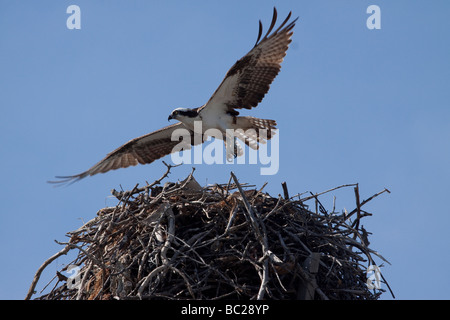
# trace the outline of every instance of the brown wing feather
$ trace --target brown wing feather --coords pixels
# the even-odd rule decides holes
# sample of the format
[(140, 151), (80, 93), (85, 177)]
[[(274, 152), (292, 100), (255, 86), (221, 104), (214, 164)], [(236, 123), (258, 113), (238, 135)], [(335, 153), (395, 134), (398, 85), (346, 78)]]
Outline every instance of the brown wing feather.
[(210, 99), (200, 110), (209, 107), (225, 107), (229, 113), (236, 115), (239, 114), (235, 109), (245, 108), (250, 109), (257, 106), (262, 100), (269, 89), (271, 84), (279, 72), (281, 67), (281, 63), (286, 54), (293, 32), (292, 30), (298, 18), (287, 24), (291, 16), (291, 12), (280, 26), (273, 33), (272, 31), (276, 23), (277, 17), (277, 12), (275, 7), (270, 27), (264, 37), (260, 40), (262, 33), (262, 25), (260, 20), (259, 25), (259, 31), (257, 41), (253, 49), (230, 68), (221, 84)]
[[(171, 136), (174, 130), (181, 128), (185, 128), (181, 122), (163, 128), (148, 134), (131, 140), (115, 150), (111, 152), (103, 159), (86, 171), (76, 175), (68, 176), (57, 176), (58, 181), (47, 181), (50, 183), (72, 183), (89, 176), (96, 174), (140, 164), (148, 164), (173, 152), (173, 148), (181, 142), (171, 140)], [(191, 144), (193, 144), (193, 137), (191, 132), (192, 139)]]

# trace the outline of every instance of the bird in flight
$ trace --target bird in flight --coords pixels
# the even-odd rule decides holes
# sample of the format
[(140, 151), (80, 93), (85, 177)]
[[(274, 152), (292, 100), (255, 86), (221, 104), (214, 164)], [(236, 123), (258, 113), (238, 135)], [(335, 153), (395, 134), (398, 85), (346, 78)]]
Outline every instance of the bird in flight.
[[(131, 140), (110, 153), (103, 159), (89, 169), (79, 174), (68, 176), (56, 176), (57, 181), (49, 181), (49, 183), (72, 183), (93, 175), (140, 164), (148, 164), (176, 151), (175, 147), (181, 142), (171, 137), (178, 128), (188, 130), (191, 136), (190, 143), (186, 145), (184, 149), (188, 149), (192, 145), (199, 144), (205, 141), (204, 132), (209, 129), (216, 129), (223, 133), (224, 138), (227, 134), (227, 129), (233, 129), (237, 137), (253, 149), (258, 149), (258, 143), (264, 143), (272, 137), (277, 121), (246, 116), (239, 116), (239, 109), (250, 109), (255, 107), (261, 102), (281, 68), (281, 63), (286, 54), (297, 18), (289, 22), (291, 15), (291, 11), (277, 29), (273, 31), (277, 20), (277, 11), (274, 7), (272, 22), (266, 34), (262, 37), (263, 29), (261, 21), (259, 21), (259, 31), (256, 43), (252, 49), (229, 69), (220, 85), (205, 104), (197, 108), (178, 108), (172, 111), (168, 118), (170, 120), (178, 120), (179, 122)], [(234, 156), (239, 156), (243, 152), (234, 146)], [(196, 121), (201, 121), (200, 132), (195, 125)], [(268, 134), (259, 136), (260, 130), (267, 130)], [(200, 135), (200, 139), (194, 138)]]

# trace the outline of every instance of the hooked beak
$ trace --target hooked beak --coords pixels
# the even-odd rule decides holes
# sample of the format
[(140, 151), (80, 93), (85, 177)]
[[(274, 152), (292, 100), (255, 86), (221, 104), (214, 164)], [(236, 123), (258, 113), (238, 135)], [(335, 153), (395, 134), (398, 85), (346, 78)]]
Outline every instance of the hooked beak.
[(169, 115), (168, 120), (169, 121), (173, 119), (172, 115)]

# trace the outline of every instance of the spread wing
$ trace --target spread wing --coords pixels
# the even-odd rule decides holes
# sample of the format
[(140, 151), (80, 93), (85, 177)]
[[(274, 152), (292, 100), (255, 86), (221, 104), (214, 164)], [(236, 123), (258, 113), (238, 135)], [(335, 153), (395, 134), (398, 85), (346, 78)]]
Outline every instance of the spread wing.
[(234, 109), (250, 109), (257, 106), (262, 100), (269, 89), (271, 84), (279, 72), (281, 67), (281, 63), (286, 54), (293, 32), (292, 30), (298, 18), (288, 23), (291, 13), (276, 30), (272, 32), (277, 20), (277, 12), (275, 7), (270, 27), (265, 35), (261, 40), (262, 32), (262, 24), (259, 20), (259, 34), (255, 46), (244, 57), (239, 60), (230, 68), (222, 82), (208, 102), (200, 108), (199, 112), (208, 109), (214, 109), (218, 108), (233, 115), (240, 114)]
[[(56, 176), (57, 181), (49, 181), (47, 182), (56, 184), (60, 183), (72, 183), (89, 176), (96, 174), (140, 164), (148, 164), (173, 152), (175, 146), (181, 141), (171, 141), (172, 133), (177, 129), (188, 129), (180, 122), (131, 140), (115, 150), (111, 152), (103, 159), (86, 171), (76, 175), (70, 176)], [(190, 132), (191, 138), (190, 144), (184, 145), (184, 149), (189, 149), (194, 143), (194, 139), (193, 132)], [(204, 141), (200, 139), (196, 141)]]

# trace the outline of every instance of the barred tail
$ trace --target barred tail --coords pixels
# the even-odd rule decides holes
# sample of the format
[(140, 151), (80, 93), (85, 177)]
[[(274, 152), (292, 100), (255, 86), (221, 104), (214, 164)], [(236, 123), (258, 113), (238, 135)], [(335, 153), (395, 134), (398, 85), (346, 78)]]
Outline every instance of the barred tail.
[(246, 117), (238, 117), (235, 126), (235, 136), (245, 143), (250, 147), (256, 151), (259, 147), (258, 143), (266, 144), (268, 139), (269, 141), (275, 133), (276, 126), (277, 124), (275, 120), (254, 118), (255, 117), (244, 116)]

